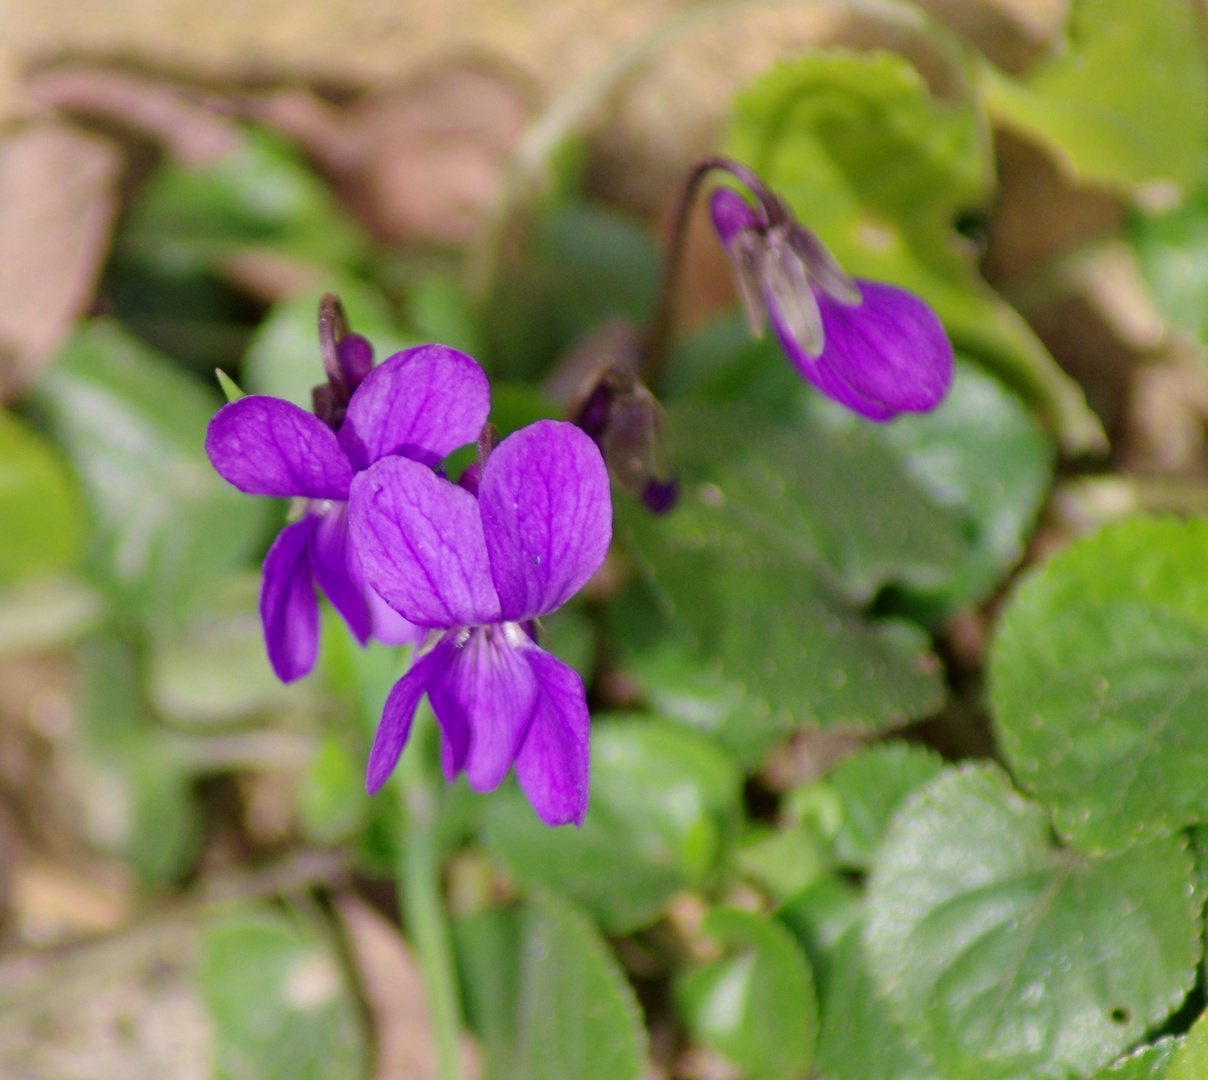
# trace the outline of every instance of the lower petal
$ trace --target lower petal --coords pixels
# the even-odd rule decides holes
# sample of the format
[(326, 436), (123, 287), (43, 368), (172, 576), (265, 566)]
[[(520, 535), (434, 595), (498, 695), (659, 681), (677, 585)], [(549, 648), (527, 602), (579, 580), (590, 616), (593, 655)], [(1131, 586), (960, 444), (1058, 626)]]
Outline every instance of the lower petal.
[(366, 789), (371, 796), (380, 789), (395, 767), (408, 737), (416, 709), (422, 696), (442, 675), (452, 656), (453, 646), (451, 639), (447, 634), (432, 651), (417, 659), (405, 675), (396, 682), (387, 698), (369, 757), (366, 780)]
[(274, 672), (284, 682), (291, 682), (309, 673), (317, 657), (319, 634), (318, 602), (313, 583), (310, 545), (319, 519), (309, 516), (284, 528), (272, 545), (265, 559), (259, 605), (267, 653)]
[(588, 805), (589, 771), (590, 716), (581, 679), (575, 671), (538, 647), (524, 653), (536, 679), (538, 688), (537, 703), (526, 734), (515, 760), (517, 778), (538, 817), (547, 825), (582, 824)]
[(863, 300), (858, 306), (846, 306), (824, 295), (818, 297), (826, 344), (810, 378), (827, 394), (870, 419), (885, 420), (900, 412), (923, 412), (936, 407), (946, 394), (953, 377), (953, 349), (938, 317), (923, 301), (902, 288), (878, 282), (858, 281)]
[[(451, 744), (446, 766), (452, 765), (455, 773), (463, 762), (471, 788), (480, 792), (493, 790), (508, 773), (530, 721), (537, 698), (537, 681), (524, 655), (534, 647), (519, 624), (505, 623), (474, 629), (461, 646), (439, 682), (430, 692), (431, 703)], [(458, 744), (464, 733), (468, 733), (468, 747), (460, 756)]]
[(342, 617), (361, 646), (366, 643), (373, 628), (373, 617), (359, 565), (353, 562), (354, 556), (349, 544), (347, 503), (333, 501), (327, 510), (313, 513), (318, 522), (312, 543), (311, 552), (315, 576), (323, 592)]

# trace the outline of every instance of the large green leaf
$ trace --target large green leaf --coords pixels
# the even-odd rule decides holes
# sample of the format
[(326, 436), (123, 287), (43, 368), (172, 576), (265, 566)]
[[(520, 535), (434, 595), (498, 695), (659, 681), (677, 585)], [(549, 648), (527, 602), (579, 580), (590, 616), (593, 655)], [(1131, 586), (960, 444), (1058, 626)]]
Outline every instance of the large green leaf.
[(1200, 954), (1199, 896), (1184, 839), (1169, 836), (1138, 844), (1121, 855), (1096, 858), (1052, 845), (1048, 815), (1013, 792), (1004, 773), (995, 765), (969, 766), (943, 774), (911, 798), (893, 818), (870, 877), (865, 945), (878, 990), (887, 995), (904, 1030), (935, 1062), (946, 1080), (1054, 1080), (1099, 1069), (1178, 1007), (1193, 983)]
[(874, 853), (895, 810), (915, 790), (932, 780), (942, 769), (942, 761), (939, 755), (920, 745), (891, 741), (870, 748), (843, 761), (830, 772), (823, 783), (837, 794), (842, 810), (842, 821), (834, 842), (835, 858), (843, 865), (864, 870), (871, 868)]
[(1059, 553), (1023, 584), (1005, 612), (991, 654), (992, 698), (1002, 748), (1020, 780), (1053, 809), (1057, 828), (1079, 846), (1112, 850), (1208, 818), (1208, 566), (1204, 559), (1208, 522), (1137, 518), (1105, 528)]
[[(1095, 1075), (1094, 1080), (1174, 1080), (1175, 1074), (1169, 1071), (1172, 1059), (1185, 1040), (1178, 1038), (1166, 1037), (1154, 1044), (1141, 1047)], [(1200, 1063), (1198, 1068), (1186, 1075), (1182, 1080), (1197, 1080), (1205, 1075), (1208, 1068), (1208, 1058)]]
[(1129, 235), (1137, 254), (1138, 264), (1155, 305), (1163, 318), (1174, 328), (1183, 331), (1202, 346), (1208, 346), (1208, 179), (1201, 175), (1195, 190), (1179, 205), (1136, 209), (1129, 220)]
[(831, 1080), (941, 1080), (936, 1071), (907, 1037), (886, 1003), (878, 993), (867, 963), (861, 938), (862, 922), (849, 928), (838, 941), (830, 960), (830, 971), (822, 998), (822, 1015), (816, 1062), (820, 1074)]
[(725, 835), (736, 825), (740, 809), (741, 776), (735, 763), (711, 740), (671, 723), (636, 718), (601, 723), (598, 715), (593, 731), (591, 797), (583, 828), (550, 829), (539, 822), (517, 787), (505, 789), (491, 800), (487, 810), (487, 836), (491, 848), (522, 882), (553, 887), (581, 903), (610, 933), (625, 933), (656, 920), (675, 891), (700, 885), (716, 863)]
[(639, 1080), (645, 1069), (645, 1033), (633, 992), (604, 942), (585, 917), (558, 896), (540, 895), (518, 909), (483, 913), (453, 922), (469, 1020), (487, 1049), (487, 1080)]
[[(969, 553), (952, 579), (937, 589), (913, 587), (909, 590), (940, 612), (985, 601), (1021, 557), (1036, 515), (1050, 488), (1055, 454), (1052, 443), (1023, 403), (997, 380), (958, 357), (953, 385), (943, 403), (929, 414), (902, 415), (892, 423), (871, 428), (899, 456), (910, 476), (920, 480), (938, 503), (958, 509), (972, 527)], [(840, 408), (825, 401), (833, 411)]]
[(34, 574), (67, 568), (76, 561), (82, 542), (81, 508), (69, 476), (58, 456), (47, 441), (6, 410), (0, 410), (0, 583)]
[(1074, 0), (1065, 37), (1053, 56), (1019, 82), (984, 64), (982, 81), (989, 110), (1001, 122), (1042, 140), (1071, 171), (1084, 180), (1128, 188), (1158, 179), (1189, 185), (1199, 177), (1208, 140), (1208, 66), (1205, 59), (1201, 20), (1190, 0)]
[[(1157, 1080), (1201, 1080), (1208, 1072), (1208, 1018), (1202, 1015), (1192, 1027), (1187, 1036), (1177, 1048), (1170, 1058), (1166, 1073), (1155, 1073)], [(1144, 1076), (1142, 1080), (1149, 1080), (1149, 1076)]]
[(728, 143), (729, 152), (755, 169), (817, 231), (850, 273), (895, 283), (916, 292), (938, 312), (956, 345), (994, 369), (1047, 411), (1068, 450), (1084, 450), (1104, 446), (1103, 432), (1076, 385), (1064, 375), (1021, 317), (986, 286), (975, 271), (974, 253), (953, 227), (960, 214), (987, 200), (992, 183), (992, 165), (984, 120), (972, 103), (934, 99), (913, 67), (900, 57), (886, 53), (852, 54), (831, 50), (776, 67), (737, 97)]
[(859, 428), (833, 431), (819, 424), (781, 426), (737, 408), (685, 405), (668, 411), (681, 481), (681, 499), (673, 511), (657, 519), (628, 498), (616, 501), (617, 532), (646, 574), (667, 616), (687, 634), (696, 652), (766, 705), (780, 728), (813, 725), (869, 730), (899, 723), (934, 709), (943, 697), (938, 668), (919, 629), (902, 622), (865, 620), (840, 594), (866, 598), (888, 581), (938, 582), (958, 564), (966, 552), (959, 516), (935, 503), (866, 432)]
[(701, 930), (723, 946), (728, 954), (683, 975), (676, 988), (676, 998), (689, 1031), (741, 1067), (742, 1074), (755, 1080), (791, 1080), (807, 1073), (813, 1056), (818, 1031), (817, 1008), (812, 976), (805, 956), (789, 932), (771, 918), (736, 908), (721, 908), (708, 913)]
[(357, 1011), (331, 947), (315, 929), (300, 921), (266, 910), (227, 917), (211, 924), (204, 932), (198, 979), (213, 1031), (215, 1080), (360, 1080), (364, 1075), (364, 1046)]
[(119, 238), (119, 245), (166, 276), (208, 267), (246, 248), (267, 247), (290, 257), (321, 265), (353, 266), (367, 257), (369, 246), (366, 237), (339, 205), (329, 187), (303, 163), (293, 147), (263, 131), (247, 129), (238, 147), (215, 161), (196, 167), (169, 160), (160, 166), (140, 193)]
[(99, 319), (83, 326), (62, 350), (36, 391), (82, 484), (95, 520), (92, 558), (102, 580), (128, 605), (151, 620), (177, 620), (192, 602), (251, 554), (261, 539), (271, 503), (242, 495), (217, 476), (202, 449), (208, 422), (219, 405), (217, 397), (112, 324)]

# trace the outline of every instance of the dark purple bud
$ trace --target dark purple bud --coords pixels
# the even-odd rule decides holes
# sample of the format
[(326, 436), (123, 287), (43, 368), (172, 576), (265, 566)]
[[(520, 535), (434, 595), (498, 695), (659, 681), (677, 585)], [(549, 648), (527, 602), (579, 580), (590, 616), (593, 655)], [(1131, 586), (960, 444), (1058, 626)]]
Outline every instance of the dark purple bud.
[(482, 466), (479, 461), (475, 461), (466, 466), (457, 481), (458, 485), (477, 497), (482, 473)]
[(678, 500), (679, 490), (679, 484), (677, 479), (673, 478), (669, 481), (663, 482), (651, 479), (646, 485), (641, 494), (641, 501), (652, 512), (658, 515), (665, 513), (672, 509)]
[(327, 292), (321, 297), (319, 305), (318, 326), (320, 351), (324, 370), (337, 398), (342, 398), (341, 404), (346, 404), (350, 392), (339, 357), (338, 342), (348, 334), (348, 325), (340, 300), (335, 293)]
[(339, 367), (350, 394), (358, 388), (373, 367), (373, 348), (369, 341), (361, 335), (349, 332), (337, 341), (337, 351)]

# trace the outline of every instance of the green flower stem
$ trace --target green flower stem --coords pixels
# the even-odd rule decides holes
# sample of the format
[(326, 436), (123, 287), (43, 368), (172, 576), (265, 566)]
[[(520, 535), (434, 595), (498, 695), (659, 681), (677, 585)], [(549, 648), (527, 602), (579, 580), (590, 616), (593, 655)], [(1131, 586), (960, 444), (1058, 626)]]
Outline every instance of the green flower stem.
[(430, 712), (425, 706), (417, 714), (410, 738), (412, 744), (402, 756), (396, 775), (400, 805), (400, 850), (397, 871), (401, 913), (416, 951), (424, 982), (440, 1080), (462, 1080), (460, 1007), (449, 930), (441, 891), (440, 860), (436, 838), (437, 789), (427, 767), (429, 757), (423, 751), (433, 729)]

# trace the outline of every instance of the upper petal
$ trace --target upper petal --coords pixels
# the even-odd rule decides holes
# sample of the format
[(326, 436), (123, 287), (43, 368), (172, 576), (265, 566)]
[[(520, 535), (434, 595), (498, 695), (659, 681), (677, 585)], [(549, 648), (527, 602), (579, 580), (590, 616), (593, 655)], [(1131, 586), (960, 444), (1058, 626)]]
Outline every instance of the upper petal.
[(318, 520), (311, 545), (311, 557), (314, 574), (324, 594), (343, 618), (351, 631), (361, 645), (366, 643), (373, 628), (373, 617), (359, 565), (351, 548), (348, 535), (347, 503), (331, 503), (323, 510), (316, 512), (312, 507), (311, 514)]
[(498, 621), (500, 607), (492, 579), (477, 499), (467, 491), (436, 475), (430, 468), (403, 457), (386, 457), (355, 477), (350, 496), (350, 532), (367, 583), (400, 614), (413, 623), (428, 627), (472, 626)]
[[(461, 645), (439, 681), (428, 690), (431, 703), (446, 733), (469, 729), (469, 744), (464, 763), (470, 787), (479, 792), (494, 790), (508, 773), (529, 723), (537, 698), (537, 684), (533, 671), (523, 656), (525, 651), (534, 647), (524, 631), (514, 623), (475, 629)], [(454, 762), (454, 772), (460, 763)]]
[(325, 423), (288, 401), (254, 394), (223, 406), (209, 424), (205, 446), (214, 468), (229, 482), (245, 493), (286, 497), (302, 496), (319, 499), (347, 499), (353, 471), (332, 430)]
[(394, 355), (370, 372), (351, 397), (338, 440), (355, 468), (359, 470), (388, 455), (399, 454), (433, 466), (454, 450), (477, 439), (489, 415), (489, 383), (480, 366), (471, 357), (444, 345), (422, 345)]
[(284, 682), (293, 681), (309, 673), (317, 657), (319, 634), (319, 609), (312, 576), (310, 545), (319, 519), (308, 516), (283, 529), (270, 548), (264, 563), (259, 605), (267, 653), (274, 672)]
[(523, 653), (536, 678), (538, 687), (537, 703), (525, 737), (516, 757), (516, 773), (521, 786), (538, 816), (546, 825), (554, 826), (569, 823), (581, 825), (587, 810), (589, 785), (590, 719), (582, 681), (574, 670), (538, 647)]
[(607, 470), (597, 446), (585, 433), (567, 422), (542, 420), (510, 435), (492, 453), (482, 473), (478, 499), (494, 585), (498, 593), (502, 620), (521, 621), (552, 612), (579, 590), (604, 560), (611, 539), (612, 511)]
[(885, 421), (904, 411), (927, 411), (940, 403), (952, 382), (954, 353), (940, 320), (924, 302), (905, 290), (883, 283), (857, 280), (863, 299), (859, 305), (845, 305), (820, 292), (817, 297), (825, 338), (824, 352), (814, 360), (805, 354), (778, 323), (773, 312), (773, 324), (783, 347), (798, 370), (826, 395), (870, 420)]
[(392, 772), (407, 740), (416, 709), (422, 696), (429, 688), (432, 682), (440, 677), (452, 654), (452, 641), (447, 638), (441, 640), (432, 651), (414, 661), (410, 669), (393, 687), (387, 698), (369, 757), (366, 780), (366, 788), (370, 796), (378, 791)]
[(756, 229), (762, 225), (764, 220), (760, 212), (743, 198), (738, 192), (728, 188), (719, 188), (713, 192), (710, 202), (710, 211), (714, 226), (722, 242), (728, 247), (735, 236), (744, 231)]

